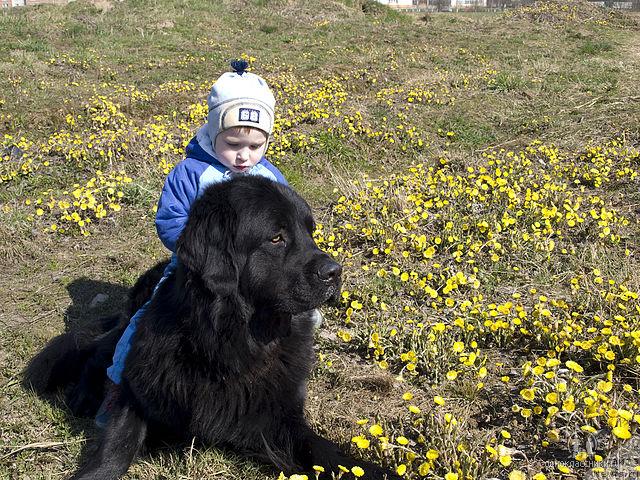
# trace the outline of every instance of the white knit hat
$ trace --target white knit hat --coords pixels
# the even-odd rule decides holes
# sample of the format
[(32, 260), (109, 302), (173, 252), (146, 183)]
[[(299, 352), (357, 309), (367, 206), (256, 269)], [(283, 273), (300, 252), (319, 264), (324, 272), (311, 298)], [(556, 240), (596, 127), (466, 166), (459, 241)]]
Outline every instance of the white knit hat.
[(209, 135), (214, 146), (218, 134), (232, 127), (240, 126), (253, 127), (264, 131), (268, 139), (272, 132), (274, 120), (275, 99), (265, 80), (258, 75), (245, 71), (248, 65), (246, 61), (237, 60), (230, 63), (235, 72), (228, 72), (221, 75), (212, 87), (208, 100), (208, 123)]

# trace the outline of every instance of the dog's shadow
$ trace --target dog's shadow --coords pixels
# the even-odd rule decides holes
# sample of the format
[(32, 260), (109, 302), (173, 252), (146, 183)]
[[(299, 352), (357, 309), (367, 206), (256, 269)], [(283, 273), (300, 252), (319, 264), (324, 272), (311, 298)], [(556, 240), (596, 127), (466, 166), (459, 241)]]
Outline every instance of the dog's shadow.
[(53, 364), (63, 355), (70, 345), (77, 345), (85, 340), (111, 328), (121, 320), (127, 303), (129, 287), (82, 277), (71, 282), (67, 287), (71, 302), (64, 313), (64, 332), (50, 340), (29, 362), (23, 373), (22, 384), (24, 388), (33, 390), (37, 395), (59, 407), (65, 406), (56, 392), (50, 392), (53, 375), (64, 373), (52, 371)]
[(87, 441), (81, 455), (80, 462), (84, 462), (92, 452), (93, 439), (99, 436), (100, 431), (94, 424), (93, 419), (74, 415), (65, 400), (65, 392), (59, 391), (52, 387), (58, 379), (66, 376), (69, 372), (57, 371), (54, 366), (59, 359), (76, 349), (70, 347), (86, 342), (93, 337), (111, 329), (124, 320), (130, 287), (122, 285), (81, 277), (71, 282), (67, 287), (71, 302), (64, 314), (64, 332), (50, 340), (29, 362), (23, 373), (22, 385), (25, 390), (32, 391), (40, 398), (63, 412), (65, 424), (69, 427), (72, 434), (86, 437)]
[(72, 301), (64, 313), (65, 332), (81, 329), (89, 325), (98, 323), (105, 318), (120, 315), (126, 306), (130, 288), (131, 287), (82, 277), (71, 282), (66, 288)]
[(65, 332), (50, 340), (47, 344), (28, 364), (23, 374), (23, 387), (32, 390), (41, 397), (57, 406), (64, 406), (64, 402), (60, 403), (60, 396), (52, 392), (54, 385), (73, 383), (67, 372), (55, 370), (54, 365), (58, 363), (69, 365), (69, 361), (59, 362), (66, 353), (79, 350), (80, 346), (86, 345), (100, 335), (118, 326), (126, 324), (131, 316), (147, 301), (169, 261), (165, 260), (159, 262), (141, 275), (132, 287), (80, 277), (66, 286), (72, 301), (64, 314)]

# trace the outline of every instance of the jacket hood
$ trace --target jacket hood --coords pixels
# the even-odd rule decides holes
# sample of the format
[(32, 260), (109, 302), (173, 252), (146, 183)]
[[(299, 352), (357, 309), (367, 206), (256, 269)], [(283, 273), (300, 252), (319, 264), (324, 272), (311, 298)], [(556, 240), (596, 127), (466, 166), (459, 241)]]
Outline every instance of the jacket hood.
[(213, 165), (222, 165), (217, 159), (213, 150), (213, 144), (209, 134), (208, 124), (205, 123), (198, 131), (186, 147), (186, 157), (200, 160)]

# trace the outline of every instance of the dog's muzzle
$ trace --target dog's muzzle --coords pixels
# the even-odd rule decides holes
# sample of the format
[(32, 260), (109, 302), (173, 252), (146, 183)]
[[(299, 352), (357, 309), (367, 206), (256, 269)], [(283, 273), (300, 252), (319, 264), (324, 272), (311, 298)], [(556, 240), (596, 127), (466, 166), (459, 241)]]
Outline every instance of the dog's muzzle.
[(319, 278), (323, 283), (330, 284), (339, 283), (342, 271), (342, 266), (330, 259), (325, 260), (327, 261), (322, 262), (318, 269), (317, 274)]
[(317, 277), (326, 288), (322, 300), (323, 303), (339, 294), (341, 283), (342, 266), (336, 262), (327, 257), (320, 262), (317, 269)]

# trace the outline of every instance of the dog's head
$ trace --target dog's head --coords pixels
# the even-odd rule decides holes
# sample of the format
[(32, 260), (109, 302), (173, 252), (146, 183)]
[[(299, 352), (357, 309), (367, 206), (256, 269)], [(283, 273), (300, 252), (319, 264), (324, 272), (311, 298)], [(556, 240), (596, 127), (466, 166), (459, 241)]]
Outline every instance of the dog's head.
[(187, 225), (178, 241), (177, 251), (180, 261), (191, 271), (201, 278), (208, 289), (217, 296), (240, 296), (254, 308), (285, 314), (297, 314), (317, 307), (339, 293), (341, 281), (341, 266), (318, 248), (312, 237), (314, 222), (309, 205), (290, 188), (257, 176), (243, 176), (208, 187), (192, 207)]

